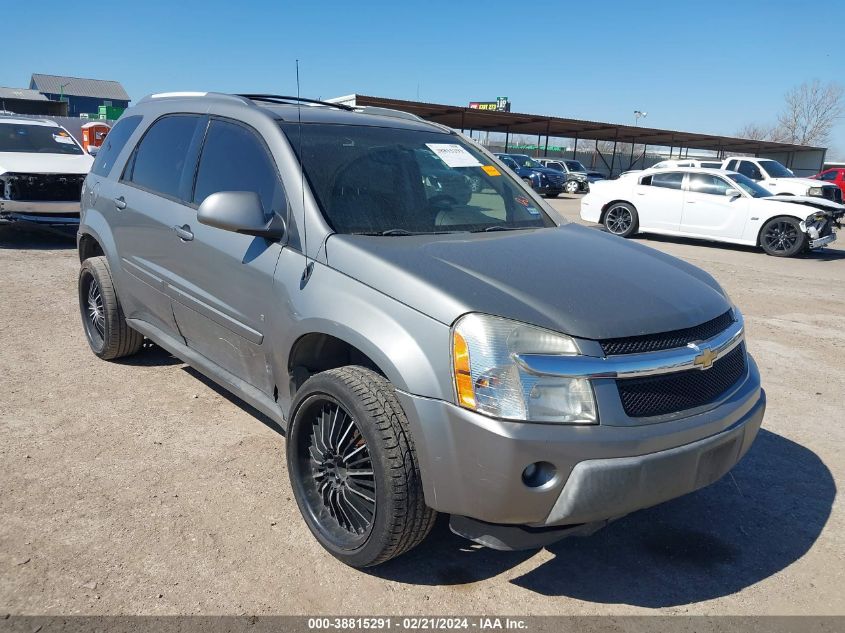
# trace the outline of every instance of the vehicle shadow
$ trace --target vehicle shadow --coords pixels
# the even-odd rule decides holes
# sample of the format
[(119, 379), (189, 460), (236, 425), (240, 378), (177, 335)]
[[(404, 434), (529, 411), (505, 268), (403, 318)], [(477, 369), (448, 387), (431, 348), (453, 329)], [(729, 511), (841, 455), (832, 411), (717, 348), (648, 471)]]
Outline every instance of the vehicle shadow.
[[(629, 238), (637, 241), (682, 244), (713, 249), (752, 253), (762, 256), (767, 256), (761, 248), (751, 246), (732, 244), (721, 242), (714, 242), (692, 238), (668, 236), (654, 234), (642, 233)], [(798, 259), (813, 260), (825, 262), (830, 261), (837, 261), (845, 259), (845, 250), (834, 248), (825, 248), (808, 252), (798, 257)], [(601, 226), (600, 230), (607, 230)]]
[[(512, 580), (515, 585), (546, 596), (565, 596), (591, 602), (655, 608), (690, 604), (732, 594), (776, 574), (802, 557), (816, 541), (829, 517), (837, 490), (830, 471), (812, 451), (777, 434), (762, 430), (751, 450), (732, 472), (714, 485), (663, 505), (628, 515), (590, 537), (565, 539), (546, 548), (555, 558)], [(435, 533), (421, 546), (406, 555), (368, 572), (380, 577), (410, 584), (463, 584), (482, 581), (502, 573), (533, 556), (535, 552), (498, 552), (478, 547), (448, 532), (445, 521), (439, 521)]]
[(180, 364), (183, 362), (171, 354), (163, 348), (157, 345), (149, 339), (145, 339), (141, 349), (136, 354), (115, 360), (114, 362), (123, 365), (138, 367), (147, 367), (168, 366)]
[(182, 369), (219, 395), (252, 416), (273, 431), (284, 437), (285, 433), (283, 428), (271, 418), (219, 385), (215, 382), (190, 366), (186, 365)]
[(62, 229), (23, 223), (0, 224), (0, 250), (6, 249), (25, 250), (48, 250), (73, 249), (77, 246), (75, 240), (76, 228)]

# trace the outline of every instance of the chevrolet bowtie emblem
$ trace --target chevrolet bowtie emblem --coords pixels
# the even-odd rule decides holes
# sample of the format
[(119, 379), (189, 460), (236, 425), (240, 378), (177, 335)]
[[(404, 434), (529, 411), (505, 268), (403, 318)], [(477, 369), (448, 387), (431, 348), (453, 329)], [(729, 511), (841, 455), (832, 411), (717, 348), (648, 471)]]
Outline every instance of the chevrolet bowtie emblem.
[(694, 358), (694, 365), (702, 370), (709, 369), (717, 358), (718, 354), (707, 348), (702, 351), (698, 345), (692, 344), (688, 346), (696, 351), (702, 352)]

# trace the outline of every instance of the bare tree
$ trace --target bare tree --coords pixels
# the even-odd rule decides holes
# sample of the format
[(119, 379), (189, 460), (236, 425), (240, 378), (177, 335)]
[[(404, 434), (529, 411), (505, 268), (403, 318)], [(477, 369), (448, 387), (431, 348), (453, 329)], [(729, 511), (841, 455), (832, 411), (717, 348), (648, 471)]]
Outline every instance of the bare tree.
[(754, 123), (750, 123), (745, 125), (737, 131), (735, 135), (740, 138), (754, 140), (760, 140), (764, 141), (772, 139), (774, 132), (773, 128), (770, 126)]
[(843, 101), (843, 86), (832, 83), (822, 85), (817, 79), (808, 83), (804, 83), (788, 92), (785, 97), (786, 107), (779, 117), (774, 140), (804, 145), (824, 145), (829, 142), (832, 128), (845, 112), (845, 101)]

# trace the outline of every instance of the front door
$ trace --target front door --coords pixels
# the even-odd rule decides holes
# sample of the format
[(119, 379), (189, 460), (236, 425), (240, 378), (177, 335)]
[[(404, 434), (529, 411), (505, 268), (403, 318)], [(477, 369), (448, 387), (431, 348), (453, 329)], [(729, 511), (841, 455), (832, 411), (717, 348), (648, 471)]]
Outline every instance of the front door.
[[(272, 394), (274, 383), (271, 369), (269, 344), (265, 337), (270, 310), (279, 308), (273, 296), (274, 271), (282, 249), (281, 243), (206, 226), (197, 222), (195, 212), (184, 228), (183, 243), (185, 256), (179, 260), (178, 275), (174, 278), (173, 307), (178, 327), (188, 346), (214, 363), (267, 394)], [(286, 214), (287, 202), (275, 164), (263, 141), (255, 131), (245, 125), (224, 119), (211, 118), (200, 158), (191, 202), (194, 209), (209, 195), (220, 191), (253, 191), (259, 194), (268, 219), (275, 213)]]
[(703, 173), (690, 173), (685, 194), (681, 232), (690, 234), (710, 237), (739, 239), (742, 235), (748, 215), (749, 198), (741, 195), (726, 195), (732, 190), (739, 194), (739, 188), (731, 184), (718, 175)]

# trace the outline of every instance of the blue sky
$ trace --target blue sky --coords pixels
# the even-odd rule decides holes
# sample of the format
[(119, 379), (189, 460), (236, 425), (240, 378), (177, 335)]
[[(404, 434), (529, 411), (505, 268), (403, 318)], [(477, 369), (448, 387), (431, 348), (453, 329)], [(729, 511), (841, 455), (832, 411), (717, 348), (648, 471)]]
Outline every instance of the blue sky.
[[(458, 104), (508, 95), (515, 111), (633, 124), (633, 110), (647, 110), (646, 126), (730, 134), (747, 122), (774, 122), (786, 91), (806, 80), (845, 81), (841, 15), (796, 10), (795, 0), (683, 2), (620, 1), (582, 2), (513, 1), (337, 2), (327, 0), (310, 2), (154, 0), (128, 3), (111, 0), (102, 11), (89, 2), (4, 3), (3, 61), (0, 67), (0, 86), (27, 87), (31, 72), (120, 80), (134, 100), (148, 93), (172, 90), (295, 93), (294, 59), (299, 58), (303, 96), (330, 97), (354, 92), (408, 99)], [(845, 157), (845, 120), (835, 128), (832, 153)], [(83, 18), (85, 6), (91, 7), (91, 17)], [(98, 24), (99, 35), (86, 25)]]

